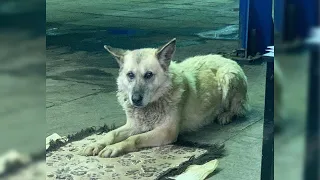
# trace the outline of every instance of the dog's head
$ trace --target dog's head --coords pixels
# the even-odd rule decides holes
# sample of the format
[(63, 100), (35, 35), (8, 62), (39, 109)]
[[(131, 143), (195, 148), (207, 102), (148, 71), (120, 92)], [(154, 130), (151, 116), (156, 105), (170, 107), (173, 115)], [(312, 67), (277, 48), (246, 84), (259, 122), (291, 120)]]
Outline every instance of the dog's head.
[(120, 67), (119, 76), (117, 82), (119, 91), (127, 93), (130, 102), (133, 106), (142, 108), (146, 106), (150, 103), (155, 101), (161, 97), (165, 92), (171, 84), (171, 83), (168, 71), (170, 63), (175, 51), (176, 45), (176, 39), (172, 39), (172, 40), (160, 48), (158, 49), (148, 48), (133, 50), (126, 50), (115, 48), (108, 46), (104, 46), (105, 49), (112, 54), (117, 61)]

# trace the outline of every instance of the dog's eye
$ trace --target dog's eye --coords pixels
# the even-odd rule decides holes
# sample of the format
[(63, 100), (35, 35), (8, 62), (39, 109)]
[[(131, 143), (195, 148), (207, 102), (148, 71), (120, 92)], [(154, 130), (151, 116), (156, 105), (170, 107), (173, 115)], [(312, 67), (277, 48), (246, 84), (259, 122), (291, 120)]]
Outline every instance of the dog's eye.
[(149, 71), (145, 73), (144, 78), (147, 79), (151, 79), (149, 78), (153, 77), (154, 74), (151, 72)]
[(127, 74), (128, 78), (133, 79), (134, 79), (135, 75), (134, 76), (133, 72), (128, 72)]

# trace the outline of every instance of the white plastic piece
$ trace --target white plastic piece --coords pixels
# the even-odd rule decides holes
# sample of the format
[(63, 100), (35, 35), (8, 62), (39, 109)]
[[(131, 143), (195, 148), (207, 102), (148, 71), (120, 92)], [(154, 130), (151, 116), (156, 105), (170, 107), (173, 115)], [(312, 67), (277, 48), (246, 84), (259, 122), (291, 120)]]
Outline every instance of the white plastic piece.
[(306, 43), (309, 44), (320, 45), (320, 27), (315, 27), (317, 28), (313, 28), (311, 31), (310, 37), (306, 40)]
[(274, 46), (268, 46), (266, 50), (268, 53), (267, 53), (262, 56), (270, 57), (274, 57)]
[(68, 141), (67, 140), (67, 138), (66, 137), (62, 137), (56, 133), (55, 133), (51, 135), (46, 138), (46, 149), (48, 149), (50, 145), (50, 142), (53, 141), (60, 140), (64, 142)]
[(210, 161), (202, 165), (192, 165), (187, 168), (186, 171), (179, 175), (175, 177), (169, 177), (170, 179), (181, 180), (203, 180), (217, 168), (218, 164), (218, 160), (216, 159), (211, 161)]

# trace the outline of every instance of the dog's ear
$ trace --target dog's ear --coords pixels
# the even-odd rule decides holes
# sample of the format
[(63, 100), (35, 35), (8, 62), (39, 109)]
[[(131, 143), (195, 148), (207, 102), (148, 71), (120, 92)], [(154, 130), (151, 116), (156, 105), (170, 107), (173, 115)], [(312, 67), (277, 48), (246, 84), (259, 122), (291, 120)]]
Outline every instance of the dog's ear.
[(175, 52), (176, 46), (176, 38), (174, 38), (162, 47), (157, 50), (156, 55), (162, 67), (166, 70), (167, 70), (170, 64), (172, 58)]
[(104, 49), (106, 49), (117, 61), (120, 66), (123, 64), (123, 58), (126, 51), (126, 50), (121, 49), (117, 48), (114, 48), (110, 46), (106, 45), (104, 45)]

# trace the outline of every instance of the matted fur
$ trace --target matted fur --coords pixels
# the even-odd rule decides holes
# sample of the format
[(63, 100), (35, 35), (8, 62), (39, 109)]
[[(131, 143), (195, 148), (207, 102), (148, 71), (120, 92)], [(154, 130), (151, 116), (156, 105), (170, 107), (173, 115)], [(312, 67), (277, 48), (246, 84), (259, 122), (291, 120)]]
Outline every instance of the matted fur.
[[(211, 54), (203, 56), (197, 56), (189, 58), (180, 63), (171, 62), (175, 49), (176, 40), (174, 39), (159, 49), (148, 48), (135, 50), (128, 50), (116, 49), (105, 45), (105, 49), (111, 53), (120, 65), (119, 76), (117, 80), (118, 90), (118, 100), (125, 112), (127, 117), (127, 123), (123, 126), (107, 134), (105, 138), (99, 142), (85, 148), (81, 153), (85, 155), (94, 155), (98, 154), (102, 157), (112, 157), (117, 156), (123, 153), (140, 150), (140, 148), (158, 146), (168, 144), (175, 142), (178, 134), (188, 131), (196, 131), (201, 127), (216, 120), (221, 124), (229, 124), (234, 116), (240, 116), (244, 115), (248, 107), (247, 100), (247, 79), (242, 69), (236, 62), (218, 55)], [(136, 97), (140, 97), (138, 102)]]

